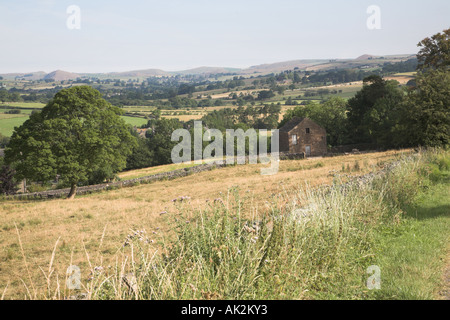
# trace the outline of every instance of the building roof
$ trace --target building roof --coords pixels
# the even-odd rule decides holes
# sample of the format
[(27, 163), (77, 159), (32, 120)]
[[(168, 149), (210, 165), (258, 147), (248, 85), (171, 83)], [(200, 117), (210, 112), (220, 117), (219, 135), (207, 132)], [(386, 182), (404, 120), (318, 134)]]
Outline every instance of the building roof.
[(306, 118), (293, 117), (291, 120), (286, 123), (283, 127), (278, 130), (281, 132), (289, 132), (293, 129), (305, 119)]

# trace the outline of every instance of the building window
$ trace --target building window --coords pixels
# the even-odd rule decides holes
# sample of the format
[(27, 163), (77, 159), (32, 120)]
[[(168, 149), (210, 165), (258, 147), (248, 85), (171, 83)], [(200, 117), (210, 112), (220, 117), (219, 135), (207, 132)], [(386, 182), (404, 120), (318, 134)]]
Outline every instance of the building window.
[(306, 134), (310, 134), (310, 128), (306, 128)]
[(297, 135), (292, 135), (292, 143), (293, 145), (297, 145)]

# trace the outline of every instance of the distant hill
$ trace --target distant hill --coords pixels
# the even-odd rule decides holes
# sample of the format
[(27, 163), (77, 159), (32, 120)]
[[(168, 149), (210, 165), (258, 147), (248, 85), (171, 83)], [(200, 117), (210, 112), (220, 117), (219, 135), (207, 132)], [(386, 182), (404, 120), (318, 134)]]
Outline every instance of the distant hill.
[(367, 54), (363, 54), (365, 55), (362, 55), (355, 59), (358, 60), (370, 60), (376, 58), (375, 56)]
[[(137, 70), (121, 72), (112, 72), (104, 74), (102, 74), (103, 77), (112, 78), (124, 78), (128, 77), (131, 78), (142, 77), (163, 76), (168, 76), (171, 74), (170, 73), (160, 69), (146, 69), (144, 70)], [(87, 76), (90, 74), (86, 74)]]
[(186, 75), (190, 74), (194, 75), (205, 74), (217, 74), (236, 73), (240, 73), (242, 70), (238, 68), (215, 67), (214, 67), (208, 67), (204, 66), (200, 67), (186, 70), (172, 72), (175, 74), (179, 74)]
[(382, 57), (365, 54), (355, 59), (324, 59), (296, 60), (253, 66), (247, 69), (243, 69), (242, 73), (247, 74), (264, 74), (280, 72), (286, 70), (292, 70), (296, 68), (303, 71), (323, 71), (339, 69), (354, 68), (360, 67), (365, 65), (376, 66), (380, 66), (387, 62), (393, 62), (391, 63), (405, 61), (415, 55), (404, 55), (386, 56)]
[(76, 79), (80, 77), (80, 75), (73, 73), (68, 72), (60, 70), (56, 70), (44, 76), (43, 80), (50, 80), (59, 81), (68, 80), (72, 80)]
[(90, 73), (81, 74), (82, 76), (89, 77), (108, 78), (112, 79), (116, 78), (120, 79), (129, 78), (139, 78), (154, 77), (163, 76), (186, 75), (203, 75), (227, 73), (239, 73), (242, 69), (235, 68), (213, 67), (199, 67), (193, 69), (177, 71), (166, 71), (159, 69), (149, 69), (137, 70), (121, 72), (115, 72), (96, 74), (88, 74)]
[(243, 73), (251, 74), (252, 73), (267, 73), (278, 72), (286, 70), (291, 70), (296, 68), (305, 70), (308, 67), (328, 62), (329, 60), (324, 60), (318, 59), (320, 60), (293, 60), (289, 61), (266, 64), (257, 65), (243, 70)]
[(80, 73), (78, 74), (60, 70), (57, 70), (47, 74), (42, 71), (30, 73), (16, 73), (0, 74), (6, 80), (24, 79), (31, 80), (49, 79), (59, 81), (80, 78), (120, 79), (141, 78), (160, 76), (191, 75), (203, 75), (226, 74), (233, 73), (237, 75), (261, 75), (296, 69), (303, 71), (323, 71), (341, 69), (346, 69), (368, 67), (380, 67), (386, 63), (393, 63), (405, 61), (416, 56), (411, 54), (399, 55), (376, 56), (368, 54), (364, 54), (355, 59), (315, 59), (295, 60), (257, 65), (242, 69), (225, 67), (210, 67), (204, 66), (187, 70), (175, 71), (166, 71), (159, 69), (148, 69), (120, 72), (98, 73)]
[(42, 71), (37, 71), (39, 72), (23, 73), (14, 73), (0, 74), (4, 79), (11, 80), (17, 79), (34, 80), (39, 80), (44, 78), (47, 73), (46, 73)]

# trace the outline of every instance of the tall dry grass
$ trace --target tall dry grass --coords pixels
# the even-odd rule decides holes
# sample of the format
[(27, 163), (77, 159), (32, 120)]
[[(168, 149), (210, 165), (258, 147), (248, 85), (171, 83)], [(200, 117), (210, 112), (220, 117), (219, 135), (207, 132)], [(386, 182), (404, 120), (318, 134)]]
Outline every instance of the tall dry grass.
[[(71, 202), (63, 200), (41, 201), (7, 201), (0, 203), (0, 241), (3, 245), (0, 256), (2, 272), (0, 276), (0, 292), (4, 298), (34, 298), (61, 299), (83, 292), (85, 298), (138, 298), (149, 297), (145, 290), (141, 291), (130, 290), (127, 281), (133, 287), (145, 288), (146, 275), (139, 266), (164, 265), (165, 273), (155, 275), (159, 290), (152, 289), (153, 298), (171, 298), (180, 297), (178, 273), (171, 269), (171, 264), (162, 259), (175, 249), (174, 243), (180, 245), (179, 232), (183, 227), (198, 228), (199, 215), (204, 215), (210, 230), (221, 216), (235, 216), (237, 220), (224, 220), (230, 228), (253, 227), (253, 223), (257, 223), (258, 231), (266, 230), (267, 236), (257, 233), (258, 239), (264, 237), (267, 246), (278, 237), (272, 235), (272, 230), (297, 230), (294, 232), (316, 232), (317, 242), (323, 242), (321, 230), (312, 228), (313, 223), (332, 225), (325, 218), (314, 220), (327, 212), (320, 210), (303, 229), (289, 217), (298, 213), (309, 215), (308, 211), (320, 204), (319, 199), (333, 199), (322, 189), (316, 187), (322, 184), (344, 184), (353, 176), (382, 168), (387, 163), (410, 152), (391, 152), (297, 161), (281, 161), (279, 174), (270, 177), (260, 176), (260, 165), (237, 166), (199, 174), (171, 181), (166, 181), (81, 197)], [(241, 275), (234, 283), (251, 284), (246, 293), (218, 290), (224, 286), (214, 284), (208, 285), (206, 276), (195, 282), (183, 285), (183, 297), (224, 298), (233, 296), (246, 297), (256, 296), (264, 291), (255, 291), (253, 286), (263, 287), (265, 277), (275, 277), (277, 284), (290, 279), (285, 279), (283, 274), (271, 274), (267, 269), (269, 264), (263, 262), (259, 270), (265, 272), (264, 277), (259, 273), (253, 279)], [(334, 272), (320, 272), (310, 278), (304, 276), (305, 270), (320, 270), (310, 265), (306, 265), (301, 269), (296, 269), (300, 274), (281, 269), (304, 282), (304, 291), (290, 293), (282, 285), (278, 293), (268, 293), (266, 297), (289, 298), (306, 298), (314, 296), (311, 292), (330, 291), (321, 287)], [(73, 291), (67, 289), (67, 267), (74, 264), (82, 269), (82, 289)], [(132, 246), (122, 246), (128, 233), (132, 236), (134, 231), (147, 229), (148, 244), (135, 239)], [(305, 257), (312, 253), (320, 255), (329, 248), (303, 250), (301, 244), (296, 244), (299, 250), (305, 251)], [(181, 195), (190, 195), (192, 200), (173, 203), (169, 201)], [(192, 252), (186, 249), (179, 254), (185, 262), (192, 258)], [(324, 233), (329, 237), (340, 232), (336, 224)], [(369, 252), (356, 257), (365, 261), (373, 254)], [(217, 244), (214, 249), (223, 245), (217, 237), (208, 242)], [(260, 240), (256, 245), (264, 253), (273, 249), (265, 249)], [(359, 243), (343, 253), (353, 255), (353, 248), (359, 248)], [(327, 269), (327, 259), (320, 258), (320, 265)], [(227, 268), (240, 270), (234, 260)], [(237, 244), (242, 242), (246, 233), (241, 231), (240, 241), (234, 240)], [(245, 247), (237, 247), (240, 252), (250, 253)], [(360, 286), (360, 282), (353, 279), (351, 286)], [(276, 247), (279, 252), (287, 252), (285, 247)], [(284, 231), (289, 242), (292, 235), (288, 231)], [(343, 165), (350, 166), (350, 170), (339, 170)], [(223, 279), (232, 279), (232, 274), (227, 274)], [(312, 243), (305, 242), (305, 248), (311, 247)], [(241, 268), (250, 269), (243, 261)], [(190, 293), (189, 288), (196, 290), (196, 294)], [(255, 259), (256, 253), (251, 253), (251, 259)], [(186, 226), (180, 222), (190, 220)], [(352, 233), (343, 227), (342, 232)], [(271, 264), (274, 269), (278, 268), (277, 264)], [(173, 283), (168, 287), (164, 287), (166, 283)], [(362, 228), (368, 227), (362, 222)], [(369, 203), (366, 209), (370, 211)]]
[[(136, 230), (127, 236), (113, 266), (93, 265), (90, 261), (91, 275), (82, 290), (88, 299), (300, 299), (323, 298), (363, 298), (371, 296), (365, 286), (366, 268), (371, 265), (377, 252), (373, 237), (378, 227), (383, 224), (395, 225), (402, 223), (403, 209), (425, 185), (424, 175), (430, 175), (429, 163), (440, 163), (446, 159), (440, 151), (427, 151), (403, 157), (385, 168), (381, 174), (367, 175), (349, 182), (341, 181), (342, 176), (337, 174), (332, 185), (318, 188), (306, 185), (299, 190), (282, 192), (271, 199), (269, 208), (262, 213), (255, 209), (250, 215), (243, 212), (247, 199), (243, 199), (238, 188), (231, 188), (223, 198), (218, 198), (202, 209), (193, 208), (180, 198), (178, 202), (179, 213), (167, 221), (171, 232), (160, 236), (156, 230), (150, 235), (144, 230)], [(58, 293), (44, 298), (56, 298), (73, 295), (73, 292)]]

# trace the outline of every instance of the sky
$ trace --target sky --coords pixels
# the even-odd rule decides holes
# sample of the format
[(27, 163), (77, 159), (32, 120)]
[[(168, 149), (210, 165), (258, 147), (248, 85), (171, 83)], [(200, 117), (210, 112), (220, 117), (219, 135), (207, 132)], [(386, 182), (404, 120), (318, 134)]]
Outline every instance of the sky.
[[(0, 0), (0, 73), (26, 72), (62, 70), (81, 73), (112, 72), (155, 68), (170, 71), (181, 70), (203, 66), (214, 66), (244, 68), (259, 64), (301, 59), (338, 59), (355, 58), (363, 54), (381, 55), (418, 53), (417, 43), (423, 39), (450, 27), (450, 1), (446, 0), (317, 0), (313, 1), (293, 0), (149, 0), (145, 1), (131, 0), (124, 1), (110, 0)], [(366, 12), (372, 4), (379, 8), (379, 28), (368, 29), (367, 20), (373, 21), (373, 12)], [(80, 9), (79, 21), (67, 8), (74, 5)], [(71, 26), (78, 20), (80, 29), (68, 28), (67, 23)]]

